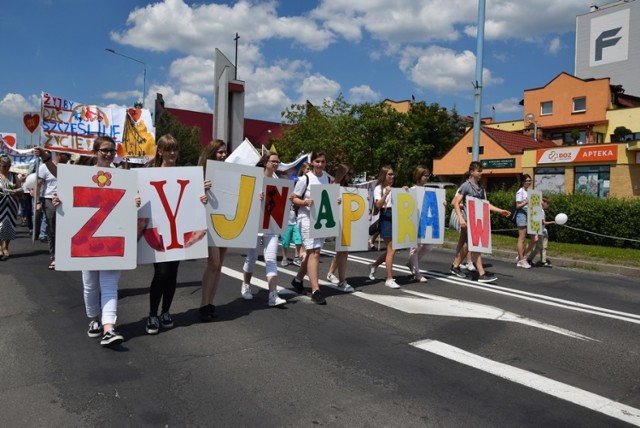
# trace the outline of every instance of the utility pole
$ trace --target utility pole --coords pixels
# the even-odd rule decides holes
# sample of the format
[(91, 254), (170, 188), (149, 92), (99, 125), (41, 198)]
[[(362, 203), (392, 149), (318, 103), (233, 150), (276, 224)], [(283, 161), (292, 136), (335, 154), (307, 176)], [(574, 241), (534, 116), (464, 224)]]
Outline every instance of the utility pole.
[(481, 107), (482, 91), (483, 53), (484, 32), (485, 10), (485, 0), (479, 0), (478, 13), (477, 36), (476, 65), (476, 79), (474, 84), (475, 94), (474, 96), (475, 100), (473, 132), (472, 157), (472, 161), (479, 161), (480, 132), (481, 122)]

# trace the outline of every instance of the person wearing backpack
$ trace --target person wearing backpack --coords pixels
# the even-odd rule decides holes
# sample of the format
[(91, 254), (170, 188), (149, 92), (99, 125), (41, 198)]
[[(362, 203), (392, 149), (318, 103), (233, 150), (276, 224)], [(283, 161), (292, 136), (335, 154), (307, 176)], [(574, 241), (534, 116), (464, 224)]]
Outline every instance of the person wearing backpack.
[(315, 185), (329, 184), (329, 176), (325, 173), (326, 161), (326, 154), (322, 151), (314, 151), (311, 155), (311, 171), (303, 176), (298, 180), (294, 189), (292, 201), (298, 208), (298, 213), (297, 218), (299, 229), (303, 239), (303, 244), (306, 251), (306, 256), (296, 276), (291, 283), (298, 294), (305, 294), (303, 282), (304, 275), (308, 275), (312, 291), (311, 299), (314, 303), (325, 306), (326, 302), (320, 291), (319, 284), (319, 270), (320, 254), (324, 241), (322, 238), (313, 238), (309, 236), (311, 228), (310, 212), (310, 208), (315, 202), (310, 196), (310, 186)]

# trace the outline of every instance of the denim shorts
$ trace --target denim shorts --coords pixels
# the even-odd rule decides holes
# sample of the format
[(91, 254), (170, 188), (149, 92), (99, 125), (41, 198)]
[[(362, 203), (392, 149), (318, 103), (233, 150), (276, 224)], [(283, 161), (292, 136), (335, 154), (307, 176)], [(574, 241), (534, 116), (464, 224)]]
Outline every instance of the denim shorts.
[(516, 220), (516, 225), (519, 227), (526, 227), (527, 225), (527, 215), (525, 212), (521, 211), (517, 213)]
[(381, 210), (379, 219), (380, 231), (380, 237), (384, 239), (392, 239), (392, 212), (391, 208), (386, 208), (388, 209)]

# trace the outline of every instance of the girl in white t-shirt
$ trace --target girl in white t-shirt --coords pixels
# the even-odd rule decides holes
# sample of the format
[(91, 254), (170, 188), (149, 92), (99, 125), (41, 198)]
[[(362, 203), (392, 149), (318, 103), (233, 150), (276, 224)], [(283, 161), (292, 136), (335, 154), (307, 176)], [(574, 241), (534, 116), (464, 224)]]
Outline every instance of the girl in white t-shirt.
[(384, 262), (386, 266), (386, 277), (385, 286), (392, 288), (400, 288), (393, 278), (393, 262), (395, 251), (392, 245), (392, 219), (391, 215), (393, 203), (391, 191), (395, 176), (393, 169), (389, 166), (383, 166), (379, 174), (376, 187), (374, 189), (374, 203), (380, 214), (379, 220), (380, 236), (384, 241), (386, 246), (386, 251), (380, 255), (376, 261), (369, 265), (369, 278), (375, 281), (375, 271), (378, 266)]
[(527, 269), (531, 267), (527, 260), (527, 256), (536, 245), (537, 235), (531, 235), (528, 246), (524, 250), (524, 242), (527, 235), (527, 215), (529, 198), (528, 197), (528, 190), (532, 181), (530, 174), (522, 174), (522, 187), (517, 191), (515, 199), (516, 207), (518, 210), (516, 217), (516, 222), (518, 229), (518, 235), (517, 248), (518, 256), (517, 267), (519, 267)]
[(297, 217), (298, 225), (303, 241), (303, 245), (306, 251), (306, 256), (296, 276), (292, 281), (292, 285), (298, 293), (304, 294), (303, 277), (308, 274), (310, 284), (312, 289), (312, 299), (314, 303), (323, 305), (327, 303), (320, 292), (319, 285), (319, 267), (320, 253), (325, 239), (310, 237), (310, 208), (314, 203), (310, 196), (310, 187), (314, 185), (325, 184), (329, 184), (329, 176), (325, 173), (326, 159), (325, 153), (321, 151), (314, 151), (311, 156), (311, 172), (307, 173), (298, 180), (294, 189), (292, 202), (298, 207), (298, 215)]

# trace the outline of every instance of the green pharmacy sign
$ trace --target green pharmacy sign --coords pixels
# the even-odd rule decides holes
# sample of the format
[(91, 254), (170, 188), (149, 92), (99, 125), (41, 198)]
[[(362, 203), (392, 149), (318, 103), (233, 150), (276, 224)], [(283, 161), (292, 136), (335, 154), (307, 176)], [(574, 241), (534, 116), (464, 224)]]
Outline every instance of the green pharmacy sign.
[(505, 159), (493, 159), (481, 160), (481, 165), (483, 169), (498, 169), (515, 168), (516, 163), (515, 158), (507, 158)]

